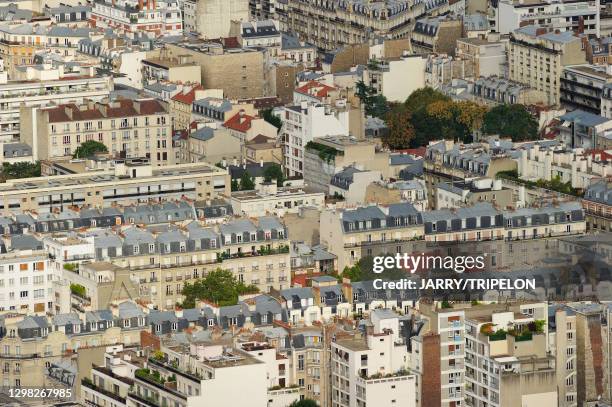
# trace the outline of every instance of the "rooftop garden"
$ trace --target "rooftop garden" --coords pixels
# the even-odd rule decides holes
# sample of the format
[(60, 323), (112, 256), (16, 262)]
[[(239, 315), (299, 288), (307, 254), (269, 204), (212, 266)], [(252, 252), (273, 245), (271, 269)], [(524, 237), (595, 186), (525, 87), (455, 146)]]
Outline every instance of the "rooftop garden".
[(376, 373), (369, 376), (368, 376), (361, 374), (360, 375), (361, 378), (367, 380), (371, 380), (387, 378), (398, 377), (405, 376), (410, 374), (409, 370), (403, 368), (393, 373), (381, 374), (383, 373)]
[(508, 335), (513, 336), (515, 342), (526, 341), (532, 340), (534, 334), (540, 334), (544, 332), (545, 320), (537, 320), (524, 325), (519, 325), (509, 329), (499, 329), (495, 330), (493, 322), (482, 325), (480, 332), (489, 338), (489, 341), (494, 341), (505, 340)]
[(583, 191), (572, 187), (570, 182), (562, 182), (559, 176), (556, 177), (549, 181), (541, 179), (534, 181), (525, 180), (519, 177), (517, 170), (510, 170), (506, 171), (501, 171), (497, 173), (496, 177), (502, 179), (506, 179), (526, 186), (530, 188), (540, 188), (578, 197), (582, 197), (585, 193)]
[(79, 284), (72, 283), (70, 286), (71, 293), (75, 295), (84, 299), (89, 299), (86, 294), (86, 291), (85, 287)]
[(328, 163), (335, 159), (336, 155), (342, 155), (342, 152), (332, 147), (327, 146), (313, 141), (311, 141), (306, 144), (306, 149), (313, 150), (317, 151), (320, 159)]

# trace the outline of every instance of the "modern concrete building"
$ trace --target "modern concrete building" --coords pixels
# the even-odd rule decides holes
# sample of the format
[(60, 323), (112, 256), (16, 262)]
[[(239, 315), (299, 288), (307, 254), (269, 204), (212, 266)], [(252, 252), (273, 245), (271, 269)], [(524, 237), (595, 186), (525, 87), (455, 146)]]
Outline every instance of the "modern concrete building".
[(20, 106), (39, 107), (45, 107), (52, 103), (57, 104), (75, 103), (80, 105), (86, 100), (100, 101), (108, 97), (113, 88), (112, 78), (105, 76), (94, 76), (91, 71), (85, 70), (82, 75), (76, 75), (64, 73), (62, 68), (53, 68), (48, 65), (26, 67), (29, 74), (21, 80), (0, 81), (0, 92), (2, 96), (0, 100), (0, 140), (4, 142), (19, 140), (20, 130)]
[(33, 210), (43, 213), (66, 209), (70, 206), (90, 205), (99, 208), (109, 207), (115, 204), (125, 205), (153, 201), (179, 200), (185, 198), (196, 200), (212, 199), (221, 195), (230, 196), (230, 182), (228, 172), (213, 165), (205, 163), (188, 164), (155, 168), (141, 160), (127, 160), (116, 165), (114, 169), (66, 175), (10, 180), (2, 184), (0, 191), (0, 210), (7, 215), (17, 210)]
[(569, 65), (584, 64), (586, 60), (582, 39), (571, 31), (557, 32), (545, 27), (534, 25), (527, 25), (511, 32), (508, 53), (509, 79), (528, 85), (533, 88), (545, 92), (548, 96), (548, 103), (552, 105), (559, 105), (561, 96), (561, 78), (563, 68)]
[(572, 1), (563, 1), (559, 2), (544, 0), (546, 1), (501, 0), (494, 9), (495, 13), (495, 30), (501, 34), (508, 34), (522, 26), (534, 24), (549, 27), (553, 30), (558, 30), (562, 32), (584, 32), (586, 35), (600, 37), (600, 5), (597, 1), (581, 0), (576, 2)]
[(612, 75), (608, 74), (605, 67), (593, 65), (578, 65), (565, 67), (560, 78), (560, 98), (561, 104), (569, 110), (579, 109), (585, 111), (596, 114), (603, 114), (601, 104), (601, 100), (603, 96), (603, 90), (608, 84), (612, 83)]

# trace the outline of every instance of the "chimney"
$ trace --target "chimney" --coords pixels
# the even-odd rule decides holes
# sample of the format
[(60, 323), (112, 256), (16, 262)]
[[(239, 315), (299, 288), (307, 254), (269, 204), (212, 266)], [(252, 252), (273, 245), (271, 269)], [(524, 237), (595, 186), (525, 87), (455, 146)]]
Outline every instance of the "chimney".
[(73, 117), (73, 111), (71, 107), (69, 106), (64, 107), (65, 113), (72, 121)]

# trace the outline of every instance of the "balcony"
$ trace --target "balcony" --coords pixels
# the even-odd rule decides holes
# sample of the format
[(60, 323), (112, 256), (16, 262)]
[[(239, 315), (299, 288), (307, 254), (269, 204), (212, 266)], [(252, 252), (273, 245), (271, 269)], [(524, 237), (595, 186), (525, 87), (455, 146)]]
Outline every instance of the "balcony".
[(98, 386), (92, 382), (89, 378), (85, 378), (81, 380), (81, 385), (112, 399), (121, 403), (121, 404), (125, 404), (126, 400), (122, 397), (120, 395), (116, 394)]

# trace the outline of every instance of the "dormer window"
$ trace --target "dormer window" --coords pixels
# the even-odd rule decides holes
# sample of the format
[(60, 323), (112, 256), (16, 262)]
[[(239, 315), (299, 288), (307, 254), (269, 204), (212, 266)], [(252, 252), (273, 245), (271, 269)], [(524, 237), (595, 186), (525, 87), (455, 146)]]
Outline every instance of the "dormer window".
[(251, 233), (250, 238), (251, 241), (256, 241), (257, 239), (257, 237), (255, 233)]
[(130, 328), (131, 326), (131, 320), (129, 319), (124, 319), (123, 322), (123, 327), (126, 328)]
[(172, 330), (177, 331), (178, 329), (178, 323), (176, 322), (172, 322), (171, 327)]
[(154, 253), (155, 251), (155, 244), (149, 244), (149, 253)]
[(133, 247), (133, 254), (139, 254), (139, 245), (137, 244), (136, 243)]
[(138, 325), (140, 326), (144, 326), (145, 324), (145, 318), (143, 317), (139, 317), (138, 320)]
[(237, 243), (242, 243), (242, 235), (237, 235), (236, 238)]
[(165, 249), (167, 253), (171, 252), (171, 246), (169, 243), (165, 245)]
[(90, 330), (93, 331), (97, 331), (97, 323), (93, 322), (91, 322), (90, 325)]
[(284, 237), (284, 230), (280, 229), (279, 231), (278, 229), (278, 237), (281, 239), (285, 238)]
[(186, 252), (186, 244), (185, 242), (181, 242), (180, 245), (180, 252)]
[(216, 248), (216, 239), (211, 239), (210, 242), (210, 247), (212, 248)]
[(214, 319), (208, 319), (207, 324), (209, 327), (213, 327), (215, 323)]
[(268, 316), (267, 314), (263, 314), (261, 320), (262, 323), (266, 323), (268, 322), (267, 319), (268, 321)]
[(81, 332), (81, 328), (80, 324), (74, 324), (73, 327), (73, 332), (75, 333), (79, 333)]
[(233, 318), (228, 318), (228, 325), (230, 326), (234, 326), (238, 325), (238, 318), (236, 317), (231, 317)]
[(266, 231), (265, 234), (265, 238), (266, 240), (270, 240), (272, 238), (271, 231)]
[(155, 332), (157, 333), (161, 333), (161, 326), (160, 324), (156, 324), (155, 327)]

